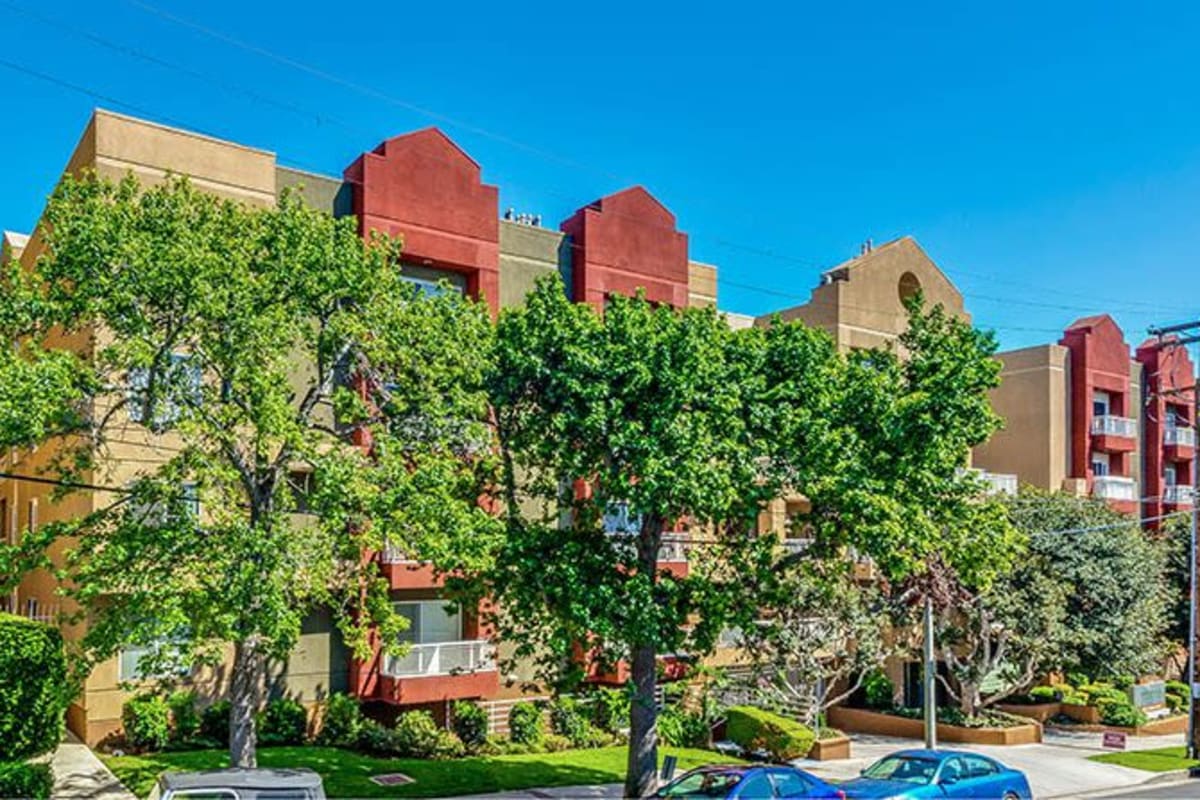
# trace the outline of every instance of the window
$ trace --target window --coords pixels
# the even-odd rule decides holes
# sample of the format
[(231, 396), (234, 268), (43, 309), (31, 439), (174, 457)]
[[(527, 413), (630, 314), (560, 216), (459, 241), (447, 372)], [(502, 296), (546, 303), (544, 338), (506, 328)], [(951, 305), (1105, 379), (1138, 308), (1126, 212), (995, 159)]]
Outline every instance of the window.
[(971, 755), (962, 757), (966, 767), (968, 777), (975, 778), (989, 777), (996, 774), (998, 771), (997, 765), (988, 759), (979, 756)]
[(400, 279), (417, 287), (421, 295), (429, 297), (450, 293), (466, 294), (466, 277), (459, 273), (424, 266), (402, 263)]
[(921, 785), (925, 785), (931, 783), (938, 767), (938, 762), (933, 759), (909, 756), (887, 756), (869, 767), (862, 773), (864, 777), (881, 780), (901, 781)]
[[(169, 677), (173, 675), (186, 675), (190, 670), (180, 657), (179, 646), (182, 637), (162, 637), (147, 645), (128, 645), (119, 651), (118, 676), (119, 681), (138, 681)], [(155, 664), (143, 664), (143, 659), (154, 659), (159, 662)]]
[(1163, 481), (1165, 486), (1172, 487), (1177, 485), (1177, 470), (1175, 464), (1168, 464), (1164, 467), (1163, 476)]
[(1109, 393), (1098, 390), (1093, 393), (1093, 416), (1110, 416), (1111, 400)]
[(902, 304), (906, 304), (916, 296), (921, 290), (921, 285), (919, 280), (915, 274), (911, 272), (905, 272), (900, 278), (898, 284), (898, 294)]
[(450, 604), (443, 600), (400, 602), (394, 605), (395, 610), (410, 621), (409, 627), (399, 635), (401, 641), (413, 644), (428, 644), (462, 641), (462, 620), (458, 607)]
[(180, 402), (198, 404), (201, 399), (201, 369), (197, 360), (191, 355), (172, 353), (166, 369), (158, 378), (160, 384), (157, 388), (156, 397), (149, 398), (151, 372), (149, 368), (141, 367), (132, 368), (128, 371), (126, 397), (130, 421), (145, 423), (147, 401), (153, 401), (156, 407), (154, 418), (149, 426), (156, 429), (165, 428), (178, 419), (180, 414)]
[(661, 793), (663, 797), (685, 797), (689, 798), (702, 797), (725, 798), (742, 778), (742, 772), (737, 770), (722, 771), (712, 770), (704, 770), (686, 774), (673, 783), (664, 788)]
[(38, 521), (38, 499), (30, 499), (27, 504), (27, 529), (30, 533), (37, 531)]
[(1099, 477), (1108, 476), (1110, 473), (1110, 461), (1108, 453), (1097, 453), (1091, 454), (1091, 466), (1093, 475)]
[(738, 793), (738, 797), (748, 800), (767, 800), (774, 797), (774, 788), (771, 781), (765, 772), (757, 772), (746, 778)]
[(811, 785), (799, 772), (778, 770), (772, 773), (772, 780), (774, 784), (777, 796), (781, 798), (801, 798), (808, 797)]
[(609, 534), (628, 533), (636, 533), (640, 531), (641, 525), (641, 515), (632, 513), (628, 502), (623, 501), (609, 504), (603, 518), (604, 531)]
[(939, 781), (946, 784), (956, 783), (969, 777), (969, 773), (963, 759), (958, 757), (949, 759), (945, 762), (942, 768)]

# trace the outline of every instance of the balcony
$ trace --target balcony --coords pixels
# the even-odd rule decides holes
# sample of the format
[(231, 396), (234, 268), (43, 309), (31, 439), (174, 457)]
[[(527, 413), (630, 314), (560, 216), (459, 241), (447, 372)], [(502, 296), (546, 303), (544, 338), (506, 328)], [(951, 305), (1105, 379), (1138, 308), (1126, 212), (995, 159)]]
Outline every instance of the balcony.
[(1184, 485), (1171, 485), (1164, 488), (1163, 495), (1163, 503), (1168, 505), (1183, 506), (1191, 506), (1193, 502), (1193, 491), (1192, 487)]
[(487, 640), (467, 640), (422, 644), (412, 644), (408, 653), (403, 656), (385, 655), (381, 675), (393, 678), (415, 678), (454, 675), (465, 673), (496, 670), (495, 649)]
[(1134, 450), (1137, 445), (1138, 428), (1136, 419), (1109, 415), (1101, 415), (1092, 418), (1091, 431), (1093, 439), (1093, 446), (1102, 451), (1113, 452), (1129, 452)]
[(1163, 437), (1164, 454), (1169, 461), (1188, 461), (1194, 457), (1196, 444), (1196, 430), (1191, 427), (1172, 425), (1164, 428)]
[(1130, 513), (1137, 511), (1138, 505), (1137, 485), (1132, 478), (1121, 476), (1096, 476), (1093, 480), (1092, 495), (1097, 498), (1106, 500), (1110, 506), (1119, 511)]
[(437, 588), (444, 585), (444, 579), (435, 572), (430, 563), (418, 561), (390, 542), (385, 542), (384, 547), (378, 554), (383, 574), (388, 581), (391, 589), (422, 589)]

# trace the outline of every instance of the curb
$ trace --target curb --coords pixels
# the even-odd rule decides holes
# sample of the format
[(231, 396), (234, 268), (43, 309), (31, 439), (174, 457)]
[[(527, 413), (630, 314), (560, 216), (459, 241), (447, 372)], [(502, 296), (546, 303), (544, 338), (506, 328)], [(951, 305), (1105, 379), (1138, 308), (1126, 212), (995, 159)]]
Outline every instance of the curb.
[[(1179, 769), (1155, 774), (1145, 780), (1122, 787), (1099, 789), (1083, 794), (1073, 794), (1057, 795), (1056, 798), (1096, 798), (1121, 797), (1132, 790), (1161, 786), (1180, 785), (1194, 780), (1187, 769)], [(1046, 800), (1054, 800), (1053, 797)]]

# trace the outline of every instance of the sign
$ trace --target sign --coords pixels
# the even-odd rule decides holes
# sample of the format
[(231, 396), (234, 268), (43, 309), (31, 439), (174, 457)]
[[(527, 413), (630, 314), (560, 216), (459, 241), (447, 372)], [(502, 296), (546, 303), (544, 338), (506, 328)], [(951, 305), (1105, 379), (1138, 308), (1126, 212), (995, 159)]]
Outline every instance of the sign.
[(677, 757), (672, 755), (666, 755), (664, 757), (660, 775), (661, 781), (668, 781), (672, 779), (677, 765)]
[(1150, 683), (1133, 685), (1129, 690), (1129, 695), (1133, 705), (1139, 708), (1144, 708), (1165, 705), (1165, 682), (1159, 681)]
[(1126, 749), (1126, 741), (1127, 735), (1122, 732), (1104, 732), (1102, 739), (1102, 746), (1106, 748), (1123, 750)]

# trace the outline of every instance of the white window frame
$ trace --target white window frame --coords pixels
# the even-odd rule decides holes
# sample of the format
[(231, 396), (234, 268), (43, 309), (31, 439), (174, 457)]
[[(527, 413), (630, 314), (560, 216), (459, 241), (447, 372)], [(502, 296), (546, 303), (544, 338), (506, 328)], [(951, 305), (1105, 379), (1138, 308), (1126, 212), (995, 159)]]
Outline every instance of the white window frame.
[[(179, 663), (172, 670), (169, 666), (159, 673), (147, 674), (143, 673), (137, 668), (142, 657), (156, 652), (164, 648), (176, 645), (180, 640), (172, 637), (159, 637), (154, 642), (144, 645), (127, 645), (118, 651), (118, 681), (123, 682), (143, 682), (157, 680), (171, 677), (188, 675), (191, 671), (191, 666)], [(135, 674), (128, 674), (132, 669)], [(127, 668), (127, 658), (129, 662)]]
[[(424, 600), (401, 600), (393, 602), (393, 608), (396, 612), (410, 621), (410, 626), (400, 634), (400, 640), (405, 643), (416, 645), (463, 641), (464, 631), (464, 616), (462, 606), (443, 599), (426, 599)], [(426, 609), (430, 609), (435, 613), (446, 616), (445, 611), (446, 606), (454, 606), (456, 610), (454, 615), (457, 622), (457, 634), (449, 639), (436, 641), (430, 640), (422, 640), (414, 637), (425, 627), (422, 623)], [(415, 606), (417, 616), (416, 620), (401, 609), (405, 606)]]
[[(126, 396), (129, 421), (146, 425), (142, 396), (149, 387), (150, 369), (145, 367), (135, 367), (128, 370), (127, 377)], [(178, 370), (186, 370), (186, 393), (195, 403), (201, 400), (202, 371), (196, 356), (185, 353), (172, 353), (164, 377), (169, 378)], [(160, 428), (166, 427), (177, 421), (180, 415), (180, 409), (175, 400), (164, 396), (151, 427)]]

